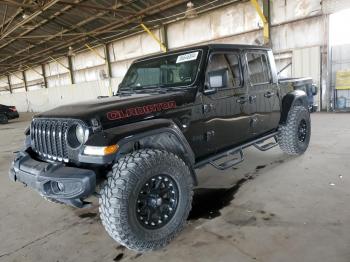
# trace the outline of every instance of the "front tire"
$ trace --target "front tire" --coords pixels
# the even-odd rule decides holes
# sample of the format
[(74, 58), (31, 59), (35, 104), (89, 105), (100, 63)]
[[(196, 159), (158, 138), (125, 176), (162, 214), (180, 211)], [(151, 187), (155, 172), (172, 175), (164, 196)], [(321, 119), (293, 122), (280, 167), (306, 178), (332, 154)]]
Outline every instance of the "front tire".
[(110, 236), (115, 240), (130, 249), (141, 252), (159, 249), (167, 245), (185, 225), (191, 206), (193, 191), (193, 183), (190, 171), (188, 167), (181, 158), (174, 154), (164, 151), (152, 149), (143, 149), (131, 153), (121, 158), (114, 164), (112, 170), (107, 174), (107, 179), (101, 189), (99, 202), (100, 206), (100, 215), (103, 225)]
[(301, 106), (296, 106), (291, 108), (288, 115), (287, 120), (285, 125), (280, 126), (280, 132), (278, 138), (278, 142), (280, 147), (282, 151), (290, 155), (300, 155), (304, 153), (308, 147), (310, 141), (311, 133), (311, 126), (310, 113), (305, 107)]

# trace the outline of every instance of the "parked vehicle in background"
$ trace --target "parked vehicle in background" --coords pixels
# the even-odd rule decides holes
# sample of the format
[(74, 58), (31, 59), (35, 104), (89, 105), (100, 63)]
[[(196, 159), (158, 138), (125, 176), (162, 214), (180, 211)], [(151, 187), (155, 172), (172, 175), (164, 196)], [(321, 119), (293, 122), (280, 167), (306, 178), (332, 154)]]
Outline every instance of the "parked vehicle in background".
[(25, 148), (16, 155), (10, 170), (10, 178), (33, 188), (48, 200), (84, 208), (88, 203), (83, 200), (97, 192), (99, 199), (101, 220), (109, 235), (115, 240), (132, 250), (143, 251), (159, 249), (168, 244), (184, 226), (191, 209), (193, 190), (201, 187), (201, 178), (196, 171), (209, 164), (219, 171), (231, 168), (244, 160), (243, 150), (251, 145), (264, 152), (278, 145), (288, 155), (301, 155), (308, 149), (311, 133), (311, 126), (308, 97), (299, 78), (279, 83), (272, 50), (264, 47), (241, 45), (204, 45), (155, 55), (137, 60), (129, 68), (116, 96), (61, 107), (36, 115), (26, 133)]
[(8, 106), (0, 104), (0, 124), (4, 124), (8, 123), (8, 121), (12, 119), (19, 118), (19, 114), (15, 106)]

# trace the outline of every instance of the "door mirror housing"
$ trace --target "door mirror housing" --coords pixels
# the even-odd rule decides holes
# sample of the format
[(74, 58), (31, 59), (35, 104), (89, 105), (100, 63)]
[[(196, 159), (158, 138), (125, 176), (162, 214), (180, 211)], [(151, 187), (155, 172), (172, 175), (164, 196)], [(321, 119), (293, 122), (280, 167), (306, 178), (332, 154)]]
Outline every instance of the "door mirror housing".
[(212, 94), (217, 92), (217, 90), (221, 88), (225, 88), (227, 85), (227, 69), (222, 69), (224, 70), (212, 71), (214, 72), (209, 72), (207, 78), (208, 79), (207, 82), (208, 82), (205, 87), (204, 92), (206, 94)]
[(313, 84), (312, 87), (312, 95), (314, 96), (318, 94), (318, 87), (317, 86)]

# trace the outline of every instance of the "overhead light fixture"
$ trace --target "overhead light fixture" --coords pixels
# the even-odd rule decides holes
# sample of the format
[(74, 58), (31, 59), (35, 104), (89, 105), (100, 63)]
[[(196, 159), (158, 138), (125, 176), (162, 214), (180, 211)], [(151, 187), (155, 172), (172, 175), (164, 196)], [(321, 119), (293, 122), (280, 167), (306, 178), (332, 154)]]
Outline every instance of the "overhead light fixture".
[(30, 15), (28, 12), (24, 11), (22, 15), (23, 20), (24, 19), (27, 19)]
[(74, 56), (75, 54), (72, 47), (70, 46), (69, 46), (67, 55), (70, 56)]
[(185, 14), (185, 18), (190, 19), (196, 18), (198, 15), (196, 9), (194, 8), (194, 4), (192, 2), (188, 2), (187, 4), (187, 8)]

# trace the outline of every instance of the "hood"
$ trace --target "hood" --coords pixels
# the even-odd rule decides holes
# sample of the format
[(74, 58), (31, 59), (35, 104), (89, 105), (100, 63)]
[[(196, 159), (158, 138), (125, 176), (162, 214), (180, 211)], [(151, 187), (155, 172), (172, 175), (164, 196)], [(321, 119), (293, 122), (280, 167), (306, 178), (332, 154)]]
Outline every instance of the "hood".
[(107, 127), (115, 126), (117, 121), (132, 122), (132, 120), (148, 117), (151, 115), (164, 113), (169, 110), (187, 103), (192, 96), (186, 91), (179, 91), (163, 94), (156, 93), (146, 94), (136, 94), (117, 96), (97, 99), (89, 101), (72, 104), (64, 105), (37, 115), (34, 117), (41, 118), (68, 118), (79, 119), (88, 122), (94, 118), (101, 122), (102, 126)]

